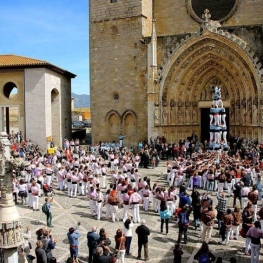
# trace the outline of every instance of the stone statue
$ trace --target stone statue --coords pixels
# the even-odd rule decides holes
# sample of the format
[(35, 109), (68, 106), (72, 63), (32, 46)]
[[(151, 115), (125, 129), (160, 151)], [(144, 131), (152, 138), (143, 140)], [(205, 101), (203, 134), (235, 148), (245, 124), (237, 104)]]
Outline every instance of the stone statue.
[(159, 113), (159, 107), (157, 106), (155, 106), (154, 119), (155, 124), (159, 124), (160, 120)]
[(18, 241), (18, 244), (21, 240), (21, 227), (16, 227), (15, 230), (15, 239), (17, 243)]
[(168, 118), (168, 115), (165, 107), (163, 109), (163, 124), (167, 124), (168, 119), (167, 121)]
[(7, 241), (8, 245), (13, 245), (14, 243), (13, 234), (13, 230), (11, 229), (9, 230), (8, 231), (8, 235), (7, 233), (8, 237), (7, 235)]
[(240, 106), (237, 105), (236, 108), (236, 123), (239, 124), (240, 122)]
[(175, 107), (170, 107), (170, 117), (171, 123), (173, 123), (174, 125), (175, 121)]
[(240, 124), (245, 124), (246, 122), (246, 109), (245, 105), (243, 105), (242, 110), (242, 123)]
[(177, 121), (180, 125), (182, 122), (182, 112), (180, 106), (178, 109), (177, 120)]
[(197, 123), (197, 109), (195, 108), (194, 107), (192, 116), (193, 118), (193, 123)]
[(252, 124), (257, 125), (258, 123), (258, 109), (257, 105), (253, 105), (253, 113), (252, 120)]
[(186, 107), (185, 113), (185, 117), (186, 123), (190, 123), (190, 111), (188, 107)]

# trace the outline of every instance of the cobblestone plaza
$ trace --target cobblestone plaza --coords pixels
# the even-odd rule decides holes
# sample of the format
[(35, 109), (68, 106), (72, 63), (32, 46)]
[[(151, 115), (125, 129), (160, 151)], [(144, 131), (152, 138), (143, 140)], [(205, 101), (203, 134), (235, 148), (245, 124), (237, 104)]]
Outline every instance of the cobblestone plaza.
[[(91, 229), (92, 226), (97, 226), (98, 230), (105, 227), (111, 240), (111, 247), (115, 246), (114, 236), (118, 228), (122, 229), (123, 225), (122, 221), (113, 223), (105, 219), (105, 208), (103, 208), (103, 218), (99, 221), (90, 215), (89, 204), (86, 196), (80, 196), (77, 198), (69, 198), (65, 192), (55, 190), (54, 203), (52, 208), (53, 222), (52, 235), (59, 240), (53, 252), (56, 257), (58, 262), (65, 263), (69, 255), (69, 247), (66, 236), (69, 227), (76, 226), (79, 221), (81, 224), (79, 230), (81, 234), (80, 240), (79, 255), (80, 262), (88, 262), (87, 232)], [(149, 228), (151, 233), (149, 241), (149, 262), (164, 263), (173, 262), (173, 248), (178, 236), (178, 229), (174, 218), (170, 218), (169, 231), (169, 235), (160, 234), (160, 219), (159, 215), (151, 210), (152, 207), (150, 202), (150, 210), (146, 213), (141, 207), (141, 219), (146, 219)], [(221, 256), (225, 262), (229, 262), (229, 257), (236, 257), (239, 262), (250, 262), (250, 257), (244, 256), (244, 248), (245, 240), (240, 237), (239, 240), (231, 240), (228, 246), (216, 244), (219, 240), (218, 230), (214, 227), (212, 238), (213, 242), (209, 246), (211, 251), (216, 257)], [(40, 211), (34, 211), (20, 204), (17, 206), (22, 218), (22, 222), (25, 227), (30, 223), (32, 236), (31, 242), (35, 249), (36, 237), (35, 232), (40, 228), (46, 227), (46, 219), (45, 214), (41, 212), (41, 207), (44, 202), (44, 197), (40, 197)], [(193, 258), (195, 254), (201, 246), (199, 228), (195, 232), (192, 219), (188, 231), (188, 245), (182, 244), (184, 253), (182, 262), (194, 262)], [(155, 182), (162, 186), (168, 186), (166, 179), (166, 162), (162, 161), (158, 167), (154, 169), (146, 169), (140, 168), (139, 172), (144, 176), (148, 176), (151, 180), (151, 185)], [(135, 224), (133, 230), (133, 237), (131, 247), (131, 256), (125, 256), (125, 263), (136, 262), (144, 262), (142, 261), (137, 261), (137, 237), (135, 230), (138, 224)], [(228, 198), (228, 207), (232, 208), (232, 198)], [(214, 200), (214, 207), (217, 203), (215, 199), (215, 192), (212, 197)], [(119, 209), (120, 217), (122, 219), (122, 209)], [(56, 189), (56, 183), (54, 183), (54, 189)], [(260, 260), (263, 259), (261, 252)], [(31, 254), (35, 255), (33, 249)], [(204, 191), (200, 190), (201, 194)]]

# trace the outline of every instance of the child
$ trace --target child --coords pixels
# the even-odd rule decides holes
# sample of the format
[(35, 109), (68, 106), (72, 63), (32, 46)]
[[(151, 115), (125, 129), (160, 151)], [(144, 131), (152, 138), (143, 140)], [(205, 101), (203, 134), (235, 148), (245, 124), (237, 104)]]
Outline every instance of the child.
[(172, 262), (177, 263), (181, 263), (182, 261), (182, 255), (183, 253), (182, 248), (179, 242), (178, 241), (175, 245), (175, 247), (173, 251), (174, 257), (174, 261)]

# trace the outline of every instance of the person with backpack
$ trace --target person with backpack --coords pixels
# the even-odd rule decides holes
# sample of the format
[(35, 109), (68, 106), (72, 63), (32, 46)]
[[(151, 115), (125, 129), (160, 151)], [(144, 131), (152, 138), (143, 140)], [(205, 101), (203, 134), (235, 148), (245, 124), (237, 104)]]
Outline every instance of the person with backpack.
[(183, 251), (181, 246), (180, 243), (177, 242), (175, 245), (174, 250), (173, 248), (174, 259), (173, 263), (181, 263), (182, 261), (182, 259)]
[(191, 201), (189, 196), (188, 195), (186, 191), (185, 191), (181, 193), (179, 193), (179, 208), (182, 208), (186, 205), (191, 205)]
[(182, 208), (178, 208), (176, 213), (178, 217), (179, 221), (178, 222), (179, 229), (178, 238), (178, 243), (181, 243), (182, 235), (183, 233), (184, 235), (184, 243), (187, 244), (187, 232), (189, 224), (189, 217), (191, 213), (192, 209), (188, 206), (190, 205), (186, 205)]
[(216, 258), (210, 251), (207, 243), (205, 242), (203, 242), (201, 247), (198, 251), (194, 256), (195, 261), (196, 260), (198, 260), (199, 263), (209, 263), (216, 260)]
[(163, 201), (165, 200), (161, 201), (160, 207), (160, 211), (161, 225), (161, 233), (163, 233), (163, 226), (165, 222), (166, 228), (166, 234), (168, 234), (168, 231), (169, 219), (171, 216), (172, 215), (170, 210), (169, 210), (165, 201)]
[(45, 198), (45, 202), (42, 207), (42, 212), (46, 214), (46, 218), (47, 226), (49, 227), (53, 227), (52, 222), (52, 214), (51, 209), (53, 201), (53, 198), (49, 199), (50, 198)]

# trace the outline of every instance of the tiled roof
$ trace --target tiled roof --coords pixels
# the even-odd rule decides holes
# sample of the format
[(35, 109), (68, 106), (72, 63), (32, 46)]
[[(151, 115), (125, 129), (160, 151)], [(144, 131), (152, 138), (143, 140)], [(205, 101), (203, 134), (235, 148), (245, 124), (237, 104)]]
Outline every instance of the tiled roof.
[(46, 65), (51, 64), (45, 61), (34, 59), (26, 57), (19, 56), (10, 54), (11, 55), (0, 55), (0, 67), (12, 66), (16, 66), (41, 65)]
[(53, 70), (69, 76), (74, 78), (76, 75), (72, 73), (58, 67), (46, 61), (40, 60), (35, 59), (26, 57), (10, 54), (8, 55), (0, 55), (0, 69), (9, 68), (23, 68), (31, 67), (29, 68), (36, 67), (44, 67), (49, 68)]

